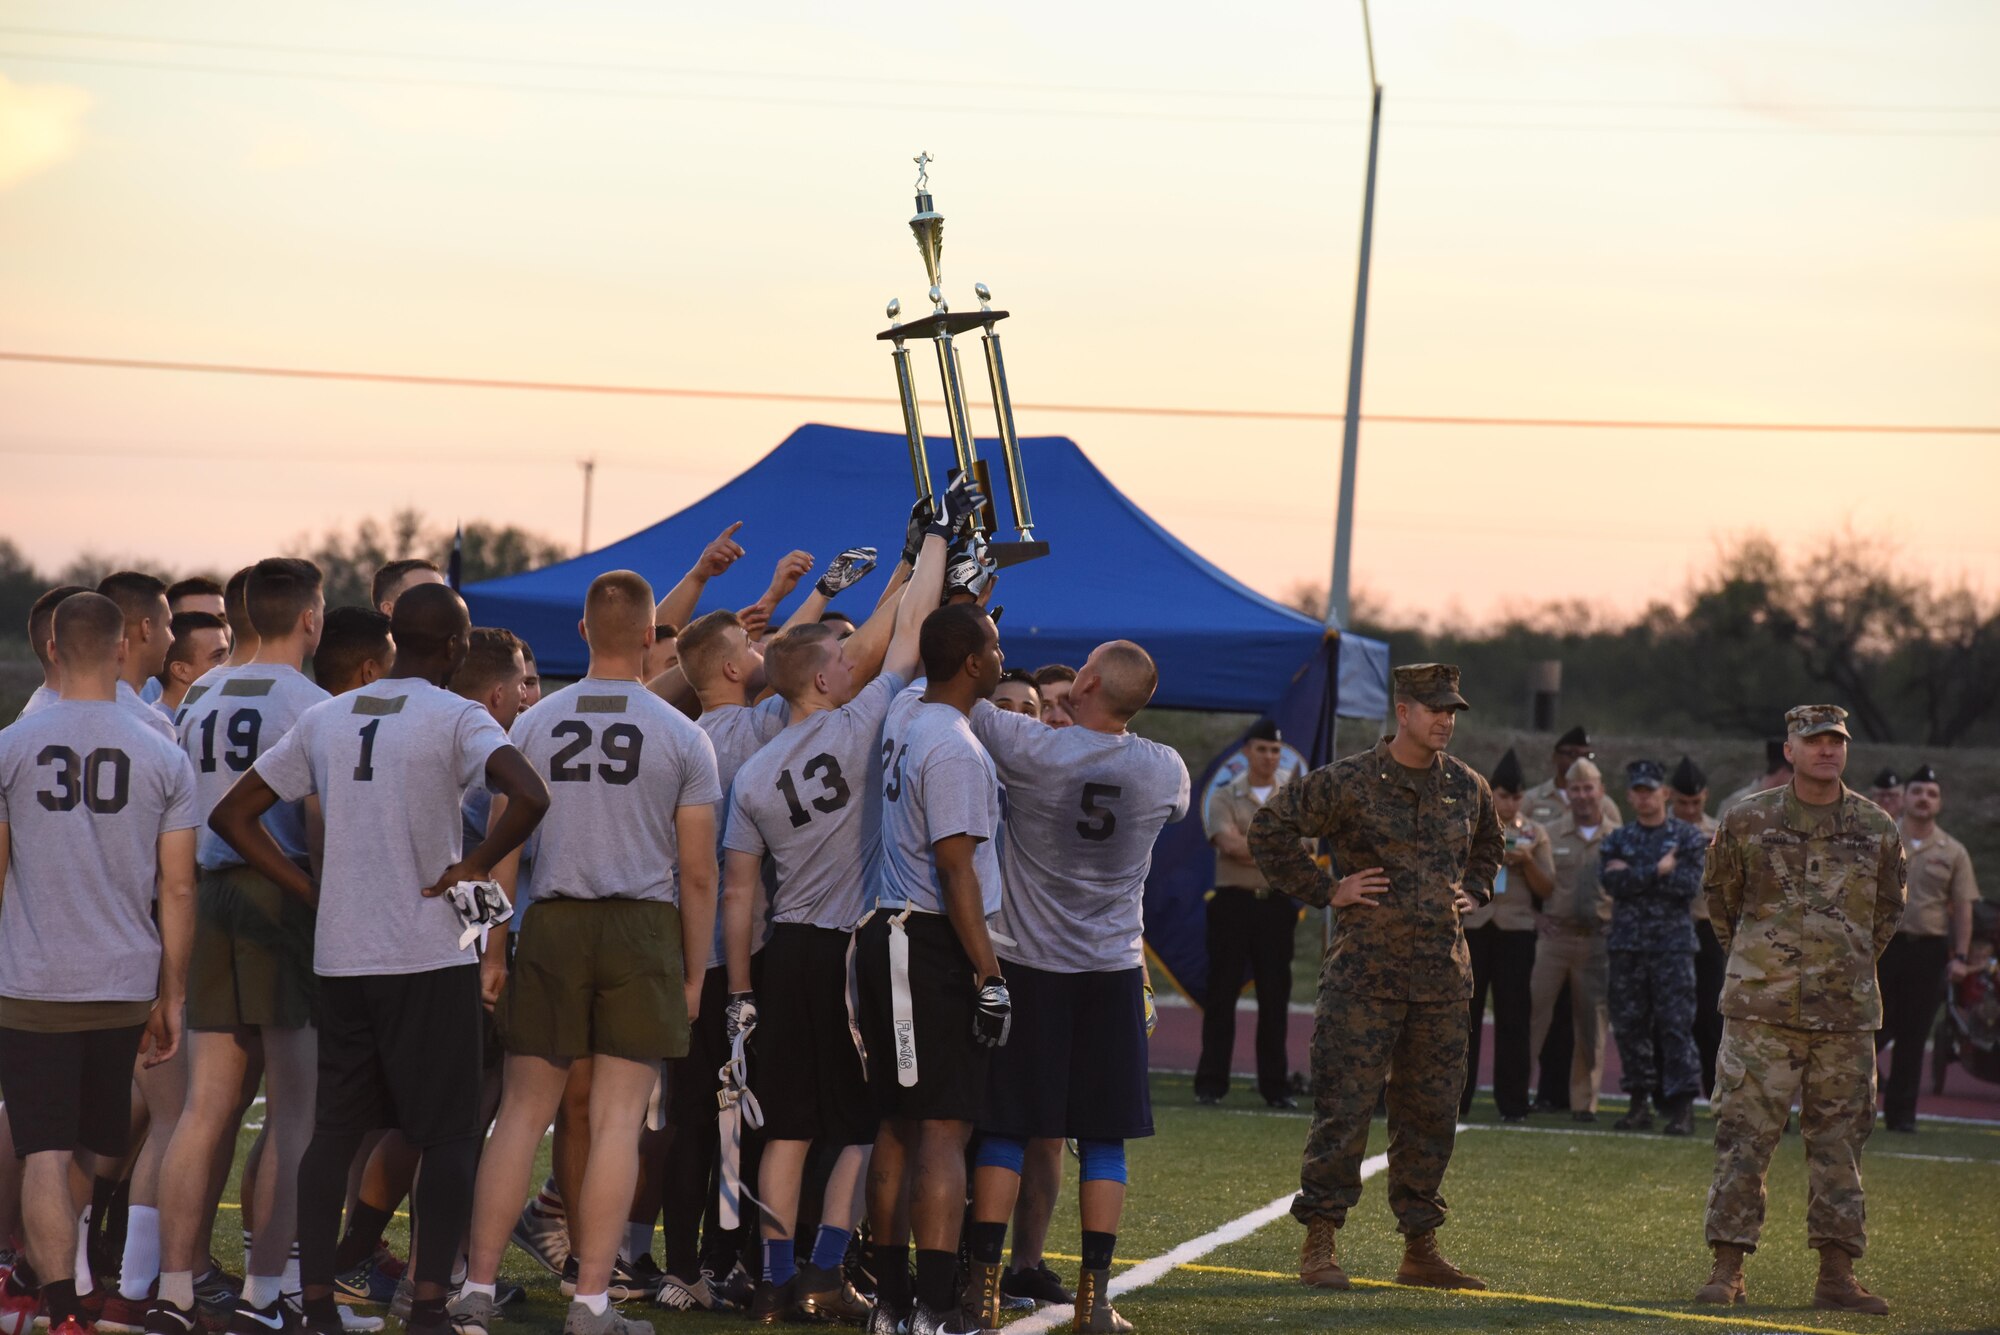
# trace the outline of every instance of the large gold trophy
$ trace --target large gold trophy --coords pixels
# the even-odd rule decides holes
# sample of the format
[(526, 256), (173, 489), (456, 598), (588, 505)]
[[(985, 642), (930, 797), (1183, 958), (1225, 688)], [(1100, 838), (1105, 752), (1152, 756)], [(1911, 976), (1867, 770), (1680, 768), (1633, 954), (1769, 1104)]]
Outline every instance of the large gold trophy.
[(906, 339), (929, 339), (935, 348), (957, 469), (977, 475), (988, 497), (994, 495), (986, 463), (979, 459), (969, 421), (964, 384), (954, 336), (983, 328), (982, 340), (1017, 541), (990, 541), (998, 522), (990, 503), (977, 522), (993, 561), (1002, 568), (1048, 554), (1048, 544), (1035, 538), (1031, 504), (1014, 420), (1001, 342), (994, 326), (1010, 313), (991, 307), (991, 292), (984, 282), (973, 285), (980, 308), (975, 312), (951, 313), (941, 287), (942, 218), (929, 191), (927, 168), (933, 157), (924, 151), (917, 156), (916, 214), (908, 221), (926, 268), (931, 313), (908, 323), (900, 323), (901, 301), (892, 298), (886, 309), (892, 326), (876, 336), (893, 343), (892, 355), (917, 495), (929, 499), (934, 491)]

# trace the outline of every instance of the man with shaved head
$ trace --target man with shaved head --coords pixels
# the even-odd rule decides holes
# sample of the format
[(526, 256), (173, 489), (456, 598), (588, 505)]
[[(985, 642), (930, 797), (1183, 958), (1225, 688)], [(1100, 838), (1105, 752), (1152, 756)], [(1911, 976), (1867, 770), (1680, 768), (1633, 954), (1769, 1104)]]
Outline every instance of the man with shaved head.
[[(4, 1097), (15, 1153), (24, 1161), (23, 1210), (30, 1273), (39, 1279), (41, 1306), (53, 1335), (84, 1335), (93, 1327), (81, 1307), (74, 1267), (80, 1206), (71, 1184), (78, 1151), (99, 1177), (112, 1173), (128, 1149), (130, 1081), (136, 1056), (152, 1068), (179, 1050), (194, 889), (194, 778), (186, 758), (143, 716), (162, 717), (141, 703), (136, 710), (118, 703), (129, 639), (120, 606), (107, 596), (81, 591), (63, 600), (52, 615), (52, 637), (61, 673), (60, 698), (0, 735), (0, 969), (0, 1097)], [(10, 1330), (33, 1315), (16, 1296), (23, 1279), (17, 1270), (4, 1301)], [(165, 626), (164, 585), (157, 590), (160, 628)]]
[(171, 719), (177, 715), (191, 688), (205, 673), (226, 663), (229, 656), (229, 636), (226, 622), (219, 616), (196, 610), (175, 612), (170, 623), (173, 638), (162, 673), (155, 680), (161, 688), (154, 702), (156, 708)]
[(141, 693), (146, 682), (156, 677), (164, 667), (172, 641), (171, 617), (164, 582), (153, 576), (133, 571), (120, 571), (104, 577), (96, 591), (117, 604), (123, 617), (126, 651), (120, 666), (120, 683), (116, 698), (129, 708), (141, 711), (162, 736), (179, 744), (171, 721), (146, 703)]
[[(653, 590), (632, 571), (613, 571), (592, 581), (580, 629), (591, 651), (586, 678), (549, 696), (516, 723), (512, 739), (553, 795), (540, 834), (536, 900), (526, 913), (508, 984), (498, 1000), (507, 1053), (502, 1105), (479, 1174), (467, 1280), (450, 1311), (459, 1335), (489, 1330), (496, 1315), (498, 1269), (542, 1136), (559, 1107), (573, 1063), (590, 1061), (590, 1146), (579, 1195), (568, 1203), (576, 1273), (565, 1330), (570, 1335), (636, 1335), (650, 1328), (625, 1320), (609, 1303), (613, 1268), (624, 1234), (644, 1113), (662, 1061), (688, 1052), (690, 1017), (698, 1012), (715, 906), (715, 807), (721, 798), (712, 743), (686, 716), (647, 690), (641, 676), (655, 634)], [(489, 973), (505, 955), (489, 955)], [(496, 796), (499, 820), (509, 808)]]
[(248, 582), (253, 567), (244, 567), (231, 576), (224, 588), (224, 616), (229, 626), (231, 641), (230, 666), (240, 666), (252, 662), (259, 647), (258, 637), (251, 622), (248, 609)]
[(1157, 834), (1190, 807), (1190, 780), (1185, 764), (1171, 748), (1128, 732), (1128, 723), (1153, 697), (1159, 675), (1151, 657), (1135, 642), (1119, 640), (1097, 646), (1069, 685), (1064, 709), (1075, 726), (1054, 728), (982, 701), (971, 712), (972, 730), (990, 754), (1008, 795), (1001, 863), (1005, 893), (994, 936), (1016, 1012), (1012, 1034), (994, 1055), (983, 1113), (973, 1196), (970, 1286), (985, 1328), (999, 1327), (1002, 1246), (1031, 1138), (1075, 1138), (1081, 1163), (1082, 1262), (1075, 1297), (1078, 1331), (1129, 1330), (1109, 1304), (1108, 1279), (1127, 1182), (1124, 1142), (1153, 1134), (1147, 1078), (1147, 1003), (1143, 986), (1142, 899)]
[(395, 606), (402, 594), (413, 588), (427, 584), (445, 586), (447, 580), (434, 562), (421, 558), (404, 558), (387, 562), (376, 571), (371, 584), (371, 600), (382, 614), (393, 616)]
[[(340, 1335), (342, 1324), (333, 1299), (335, 1246), (350, 1164), (367, 1132), (394, 1126), (422, 1156), (414, 1203), (417, 1230), (445, 1244), (418, 1249), (409, 1331), (438, 1335), (447, 1325), (445, 1306), (456, 1241), (468, 1226), (481, 1127), (482, 993), (474, 940), (444, 894), (457, 883), (490, 881), (494, 867), (528, 837), (549, 805), (548, 787), (484, 708), (443, 688), (469, 652), (470, 620), (462, 599), (443, 585), (421, 585), (400, 595), (390, 618), (398, 655), (389, 676), (308, 709), (278, 745), (262, 755), (215, 809), (209, 824), (255, 871), (318, 907), (313, 961), (319, 984), (317, 1105), (314, 1132), (299, 1169), (298, 1223), (304, 1328), (316, 1335)], [(326, 816), (319, 885), (279, 847), (260, 819), (273, 805), (318, 794)], [(460, 811), (464, 791), (481, 779), (506, 805), (476, 848), (464, 848)]]
[(26, 717), (60, 698), (60, 669), (53, 645), (53, 621), (57, 605), (73, 594), (90, 591), (81, 585), (63, 585), (43, 593), (32, 606), (27, 625), (27, 634), (31, 649), (43, 671), (43, 681), (30, 696), (18, 717)]

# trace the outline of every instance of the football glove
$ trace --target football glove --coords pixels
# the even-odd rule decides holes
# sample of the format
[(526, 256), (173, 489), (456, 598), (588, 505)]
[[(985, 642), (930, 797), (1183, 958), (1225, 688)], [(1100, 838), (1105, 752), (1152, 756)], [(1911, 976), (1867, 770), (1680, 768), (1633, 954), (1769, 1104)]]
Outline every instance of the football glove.
[(974, 1038), (981, 1046), (995, 1048), (1005, 1045), (1011, 1029), (1011, 997), (1004, 979), (996, 976), (987, 978), (978, 989), (974, 1017)]
[(834, 558), (816, 585), (817, 592), (830, 599), (867, 576), (877, 565), (877, 550), (873, 547), (856, 547), (844, 551)]

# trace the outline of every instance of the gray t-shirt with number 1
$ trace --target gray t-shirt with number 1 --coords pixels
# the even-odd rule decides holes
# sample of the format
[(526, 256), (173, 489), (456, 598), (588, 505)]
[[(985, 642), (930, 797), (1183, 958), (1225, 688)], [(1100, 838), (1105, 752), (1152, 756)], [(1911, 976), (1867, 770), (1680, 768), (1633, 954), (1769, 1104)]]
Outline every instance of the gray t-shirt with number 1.
[(696, 724), (637, 682), (587, 678), (547, 696), (516, 720), (513, 742), (548, 783), (552, 803), (541, 824), (536, 880), (537, 898), (626, 899), (679, 902), (679, 858), (675, 818), (679, 807), (720, 804), (722, 798), (712, 743)]
[(904, 678), (886, 672), (864, 687), (850, 703), (838, 709), (818, 712), (787, 727), (742, 766), (732, 787), (725, 848), (770, 857), (776, 862), (776, 890), (770, 910), (773, 923), (803, 923), (836, 930), (851, 930), (865, 909), (866, 890), (880, 847), (881, 727)]
[[(176, 716), (180, 744), (195, 767), (200, 831), (197, 842), (197, 862), (203, 869), (218, 870), (243, 864), (235, 849), (205, 826), (208, 817), (241, 773), (249, 769), (263, 752), (274, 746), (306, 710), (330, 697), (294, 667), (254, 663), (211, 670), (190, 688)], [(273, 806), (262, 821), (287, 857), (303, 865), (308, 859), (303, 803), (288, 802)]]
[(463, 856), (461, 804), (466, 789), (481, 778), (491, 754), (509, 744), (507, 735), (484, 707), (418, 678), (386, 678), (313, 706), (253, 767), (281, 800), (294, 801), (319, 793), (325, 829), (314, 960), (316, 974), (335, 976), (410, 974), (476, 962), (472, 944), (458, 946), (461, 922), (445, 897), (427, 898), (420, 893)]
[(944, 898), (933, 851), (936, 842), (965, 833), (976, 838), (973, 865), (979, 880), (985, 916), (991, 918), (1001, 906), (1001, 876), (995, 841), (1002, 823), (994, 763), (974, 735), (965, 716), (952, 705), (925, 703), (921, 697), (905, 694), (894, 700), (884, 724), (881, 744), (882, 776), (881, 872), (875, 887), (877, 904), (884, 908), (908, 906), (924, 912), (944, 913)]
[(1063, 974), (1134, 969), (1142, 963), (1143, 893), (1157, 835), (1166, 824), (1184, 817), (1190, 806), (1190, 779), (1184, 763), (1172, 748), (1128, 733), (1107, 734), (1080, 727), (1053, 728), (981, 701), (972, 714), (972, 729), (987, 749), (1007, 790), (1006, 833), (1002, 854), (1005, 894), (996, 929), (996, 951), (1004, 959)]
[(157, 994), (161, 945), (152, 915), (161, 835), (195, 827), (195, 782), (186, 757), (122, 702), (59, 699), (0, 732), (0, 821), (8, 826), (10, 849), (6, 893), (0, 903), (0, 997), (64, 1002), (152, 1000)]

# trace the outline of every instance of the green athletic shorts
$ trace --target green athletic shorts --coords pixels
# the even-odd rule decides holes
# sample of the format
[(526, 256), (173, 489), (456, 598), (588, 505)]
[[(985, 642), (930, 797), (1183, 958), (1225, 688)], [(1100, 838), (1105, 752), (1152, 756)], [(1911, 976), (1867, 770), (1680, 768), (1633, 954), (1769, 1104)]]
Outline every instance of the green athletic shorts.
[(680, 1057), (688, 1051), (689, 1027), (684, 991), (680, 916), (675, 904), (625, 899), (577, 900), (537, 899), (529, 907), (515, 947), (509, 980), (498, 1004), (504, 1015), (500, 1027), (509, 1054), (565, 1059), (604, 1055), (648, 1062)]
[(303, 1028), (313, 1025), (318, 984), (313, 969), (315, 913), (312, 907), (246, 866), (217, 871), (201, 870), (197, 883), (195, 928), (188, 978), (187, 1025), (196, 1030), (221, 1030), (248, 1027)]

